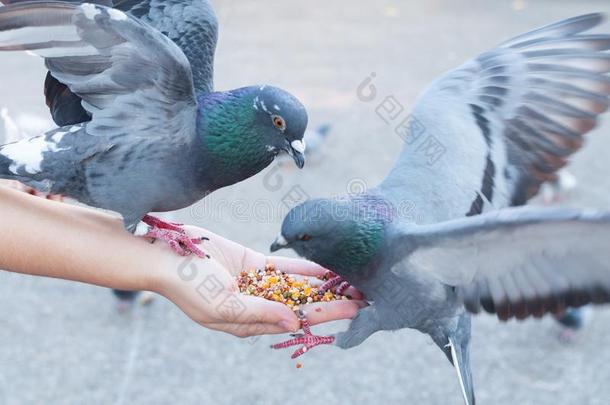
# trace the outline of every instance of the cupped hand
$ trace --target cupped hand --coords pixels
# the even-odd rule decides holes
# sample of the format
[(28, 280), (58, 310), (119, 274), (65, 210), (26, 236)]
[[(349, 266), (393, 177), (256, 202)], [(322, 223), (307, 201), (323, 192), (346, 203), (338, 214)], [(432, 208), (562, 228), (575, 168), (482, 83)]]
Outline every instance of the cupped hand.
[[(176, 304), (191, 318), (202, 325), (212, 329), (223, 331), (240, 337), (291, 332), (300, 329), (300, 322), (293, 310), (283, 304), (258, 297), (241, 294), (237, 286), (236, 277), (241, 271), (264, 268), (267, 263), (272, 263), (279, 269), (287, 273), (308, 277), (313, 285), (321, 283), (317, 277), (324, 275), (327, 269), (308, 261), (283, 257), (267, 256), (203, 229), (195, 227), (185, 227), (193, 238), (207, 237), (201, 246), (210, 259), (201, 259), (191, 256), (174, 259), (174, 269), (168, 270), (165, 265), (160, 269), (161, 275), (157, 291)], [(303, 306), (311, 325), (337, 320), (353, 318), (359, 309), (366, 305), (360, 292), (351, 287), (343, 294), (351, 296), (353, 300), (343, 300), (308, 304)]]

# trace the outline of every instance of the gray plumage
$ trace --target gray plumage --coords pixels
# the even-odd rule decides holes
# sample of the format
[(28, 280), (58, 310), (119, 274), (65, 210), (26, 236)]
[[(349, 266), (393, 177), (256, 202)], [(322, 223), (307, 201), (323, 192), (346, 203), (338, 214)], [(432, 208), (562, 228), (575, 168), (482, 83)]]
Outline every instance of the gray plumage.
[(603, 20), (597, 13), (562, 21), (519, 36), (453, 70), (434, 82), (417, 102), (411, 121), (403, 128), (407, 143), (392, 171), (381, 185), (363, 194), (309, 201), (293, 209), (286, 217), (272, 251), (287, 247), (337, 273), (366, 294), (372, 305), (359, 311), (347, 331), (337, 335), (335, 343), (344, 349), (360, 344), (375, 331), (414, 328), (429, 335), (457, 369), (465, 403), (474, 405), (475, 399), (469, 361), (470, 315), (484, 309), (503, 319), (540, 316), (573, 306), (610, 301), (610, 258), (605, 246), (610, 236), (610, 214), (586, 213), (578, 211), (507, 207), (525, 203), (546, 180), (551, 180), (582, 143), (582, 136), (595, 126), (597, 116), (607, 109), (610, 81), (605, 74), (610, 70), (610, 36), (584, 34)]
[[(96, 0), (87, 2), (115, 8), (135, 17), (161, 32), (173, 41), (183, 52), (190, 63), (195, 93), (200, 94), (208, 93), (213, 91), (214, 58), (218, 35), (218, 22), (214, 9), (208, 0)], [(45, 83), (45, 98), (54, 120), (59, 127), (89, 121), (91, 117), (89, 112), (82, 107), (80, 97), (72, 92), (65, 84), (58, 80), (49, 71)], [(12, 4), (23, 3), (23, 0), (1, 0), (6, 4)], [(82, 1), (68, 1), (73, 4), (82, 4)]]
[(28, 50), (45, 58), (45, 64), (54, 77), (82, 99), (82, 106), (92, 117), (91, 121), (63, 127), (41, 136), (2, 146), (0, 150), (0, 177), (18, 180), (48, 192), (66, 195), (93, 206), (112, 210), (122, 214), (126, 227), (133, 231), (143, 216), (152, 211), (171, 211), (189, 206), (214, 190), (238, 182), (255, 174), (271, 163), (277, 154), (283, 150), (291, 154), (299, 166), (303, 165), (302, 137), (307, 124), (307, 115), (301, 103), (289, 93), (271, 86), (253, 86), (230, 91), (209, 93), (206, 84), (201, 94), (194, 86), (191, 64), (175, 43), (146, 23), (115, 9), (93, 4), (45, 3), (34, 2), (0, 7), (0, 51)]

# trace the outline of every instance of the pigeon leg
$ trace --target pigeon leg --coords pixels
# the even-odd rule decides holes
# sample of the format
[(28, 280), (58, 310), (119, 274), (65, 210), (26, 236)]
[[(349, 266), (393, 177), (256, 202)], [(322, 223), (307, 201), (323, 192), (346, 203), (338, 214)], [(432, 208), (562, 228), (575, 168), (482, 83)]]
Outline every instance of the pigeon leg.
[(182, 227), (183, 224), (164, 221), (159, 218), (149, 215), (145, 215), (142, 221), (146, 224), (154, 228), (169, 230), (177, 232), (186, 233), (186, 232)]
[(178, 254), (182, 256), (187, 256), (192, 253), (200, 257), (210, 258), (200, 249), (196, 245), (209, 238), (202, 238), (194, 239), (189, 237), (185, 230), (181, 226), (182, 224), (167, 222), (153, 216), (145, 215), (142, 221), (149, 226), (148, 231), (141, 236), (148, 238), (159, 239), (164, 241)]
[(293, 335), (293, 339), (287, 341), (272, 345), (271, 348), (276, 349), (282, 349), (297, 345), (303, 345), (292, 354), (291, 358), (294, 359), (304, 354), (309, 350), (318, 345), (332, 344), (335, 340), (335, 336), (318, 336), (312, 334), (305, 312), (301, 310), (298, 310), (297, 315), (301, 322), (301, 326), (304, 332), (305, 333)]
[(191, 238), (184, 230), (177, 231), (155, 227), (151, 227), (146, 234), (142, 235), (146, 238), (158, 239), (167, 243), (173, 251), (182, 256), (187, 256), (191, 254), (194, 254), (199, 257), (204, 258), (204, 257), (209, 258), (197, 245), (207, 238), (201, 239), (202, 238), (195, 239)]

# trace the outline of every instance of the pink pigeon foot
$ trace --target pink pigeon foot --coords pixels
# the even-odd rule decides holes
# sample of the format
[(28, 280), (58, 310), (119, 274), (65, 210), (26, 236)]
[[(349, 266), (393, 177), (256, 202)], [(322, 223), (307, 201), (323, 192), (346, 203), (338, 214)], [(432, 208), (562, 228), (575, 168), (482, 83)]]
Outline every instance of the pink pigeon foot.
[(342, 295), (351, 285), (341, 277), (330, 271), (326, 271), (323, 277), (326, 281), (319, 287), (318, 292), (319, 294), (323, 294), (333, 288), (337, 286), (336, 293)]
[(303, 345), (292, 354), (291, 358), (294, 359), (304, 354), (309, 350), (319, 345), (325, 345), (332, 344), (335, 340), (335, 336), (318, 336), (312, 334), (305, 312), (300, 309), (297, 314), (301, 322), (301, 326), (304, 332), (301, 334), (294, 334), (292, 339), (287, 341), (272, 345), (271, 348), (276, 349), (282, 349), (298, 345)]
[(192, 239), (182, 228), (178, 231), (153, 227), (152, 226), (144, 236), (146, 238), (152, 238), (156, 240), (161, 240), (167, 243), (173, 251), (182, 256), (187, 256), (191, 254), (194, 254), (199, 257), (204, 258), (204, 257), (209, 258), (200, 248), (196, 246), (202, 242), (202, 240), (207, 240), (207, 238), (202, 238)]

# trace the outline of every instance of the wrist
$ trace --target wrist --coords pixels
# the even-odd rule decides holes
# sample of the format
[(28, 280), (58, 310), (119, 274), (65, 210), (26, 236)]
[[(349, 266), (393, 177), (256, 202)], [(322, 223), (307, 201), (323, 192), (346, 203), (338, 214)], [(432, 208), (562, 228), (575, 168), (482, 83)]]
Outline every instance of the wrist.
[[(172, 290), (172, 286), (175, 285), (176, 272), (179, 265), (176, 262), (175, 258), (171, 257), (168, 258), (164, 257), (160, 258), (152, 263), (146, 268), (142, 282), (144, 287), (143, 290), (150, 291), (167, 297), (168, 291)], [(185, 258), (179, 258), (183, 261)]]

